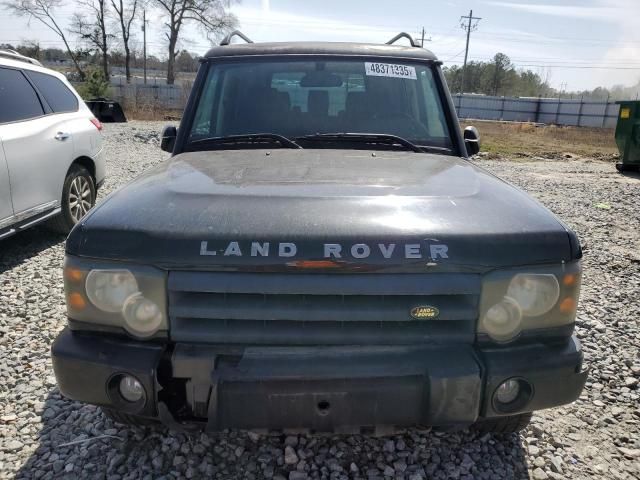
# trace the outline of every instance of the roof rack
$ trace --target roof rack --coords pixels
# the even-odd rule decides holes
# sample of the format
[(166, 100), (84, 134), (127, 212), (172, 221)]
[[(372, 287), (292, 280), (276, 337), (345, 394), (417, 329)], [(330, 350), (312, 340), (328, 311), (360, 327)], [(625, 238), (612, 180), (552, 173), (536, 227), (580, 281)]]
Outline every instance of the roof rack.
[(42, 66), (42, 64), (37, 60), (23, 55), (14, 50), (8, 49), (0, 49), (0, 57), (18, 61), (21, 61), (33, 64), (33, 65)]
[(395, 43), (398, 39), (405, 38), (409, 40), (412, 47), (421, 47), (421, 45), (415, 41), (415, 39), (407, 33), (405, 32), (401, 32), (395, 36), (390, 40), (386, 42), (387, 45), (391, 45)]
[(232, 38), (236, 36), (239, 37), (247, 43), (255, 43), (251, 40), (240, 31), (239, 30), (235, 30), (231, 32), (226, 36), (222, 40), (219, 45), (222, 46), (226, 46), (231, 44), (231, 42)]

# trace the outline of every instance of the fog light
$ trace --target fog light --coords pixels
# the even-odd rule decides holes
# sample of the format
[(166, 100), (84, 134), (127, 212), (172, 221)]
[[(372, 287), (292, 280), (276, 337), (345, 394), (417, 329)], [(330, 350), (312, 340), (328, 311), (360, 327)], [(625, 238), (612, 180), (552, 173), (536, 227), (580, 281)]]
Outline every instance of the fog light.
[(502, 404), (509, 404), (513, 402), (518, 396), (520, 392), (520, 381), (513, 379), (509, 379), (498, 386), (495, 393), (495, 397), (496, 401)]
[(145, 393), (144, 387), (142, 385), (137, 379), (133, 377), (128, 375), (124, 375), (121, 379), (119, 383), (119, 392), (123, 399), (129, 402), (134, 403), (141, 401), (144, 397)]
[(533, 395), (533, 387), (528, 381), (523, 378), (512, 378), (502, 382), (495, 390), (492, 397), (492, 401), (494, 410), (503, 414), (510, 414), (523, 411), (527, 411), (527, 407)]

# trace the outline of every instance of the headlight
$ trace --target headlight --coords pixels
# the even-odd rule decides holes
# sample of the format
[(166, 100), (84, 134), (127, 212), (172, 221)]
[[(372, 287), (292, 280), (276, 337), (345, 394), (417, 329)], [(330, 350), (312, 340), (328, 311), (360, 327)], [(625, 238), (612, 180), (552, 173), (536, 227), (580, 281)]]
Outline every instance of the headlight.
[(487, 335), (496, 342), (507, 342), (516, 338), (520, 333), (528, 330), (553, 328), (572, 324), (575, 319), (575, 312), (579, 293), (581, 270), (580, 261), (556, 266), (522, 268), (518, 271), (506, 270), (491, 272), (484, 277), (480, 305), (480, 315), (478, 327), (478, 333)]
[(138, 285), (136, 279), (130, 271), (126, 270), (91, 270), (88, 275), (86, 281), (86, 292), (88, 297), (92, 304), (101, 310), (113, 313), (120, 312), (127, 299), (138, 291)]
[(490, 307), (484, 315), (482, 319), (482, 325), (488, 334), (494, 339), (498, 341), (507, 340), (514, 337), (521, 331), (522, 310), (516, 301), (508, 297), (504, 297), (502, 301)]
[(162, 324), (164, 317), (160, 307), (152, 301), (146, 298), (140, 293), (136, 293), (127, 298), (122, 310), (126, 323), (129, 329), (140, 336), (147, 336), (156, 332)]
[(560, 292), (558, 281), (554, 275), (548, 274), (517, 274), (510, 282), (507, 292), (507, 296), (513, 299), (519, 306), (524, 316), (536, 316), (541, 315), (551, 310), (558, 300)]
[(64, 271), (68, 319), (79, 322), (109, 327), (122, 328), (132, 335), (141, 338), (148, 338), (163, 330), (167, 330), (168, 326), (166, 311), (166, 274), (156, 268), (132, 265), (124, 267), (117, 264), (82, 259), (74, 257), (66, 257)]

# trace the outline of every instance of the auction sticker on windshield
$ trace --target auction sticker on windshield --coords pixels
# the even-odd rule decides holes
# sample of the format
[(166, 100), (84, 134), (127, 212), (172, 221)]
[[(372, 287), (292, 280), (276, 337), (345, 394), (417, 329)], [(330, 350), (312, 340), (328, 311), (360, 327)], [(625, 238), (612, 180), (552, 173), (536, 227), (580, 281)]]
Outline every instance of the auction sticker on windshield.
[(417, 79), (415, 67), (411, 66), (394, 64), (383, 63), (365, 62), (365, 69), (366, 75), (375, 76), (379, 76), (399, 78)]

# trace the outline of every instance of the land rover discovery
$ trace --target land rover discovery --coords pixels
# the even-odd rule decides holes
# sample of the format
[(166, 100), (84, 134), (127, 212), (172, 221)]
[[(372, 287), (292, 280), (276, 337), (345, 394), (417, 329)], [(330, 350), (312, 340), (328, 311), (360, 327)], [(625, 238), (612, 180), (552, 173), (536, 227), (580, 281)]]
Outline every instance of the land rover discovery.
[(430, 425), (444, 427), (476, 426), (488, 431), (507, 432), (523, 429), (534, 410), (570, 403), (578, 397), (586, 380), (580, 344), (573, 334), (581, 274), (581, 248), (575, 233), (523, 192), (472, 164), (468, 157), (479, 149), (477, 130), (469, 127), (462, 132), (437, 58), (418, 45), (396, 46), (397, 38), (385, 45), (342, 43), (230, 43), (230, 37), (205, 54), (179, 128), (165, 127), (161, 146), (173, 156), (112, 195), (75, 226), (67, 241), (64, 277), (69, 323), (53, 345), (53, 363), (60, 391), (69, 398), (102, 406), (113, 418), (130, 423), (159, 421), (176, 428), (308, 429), (312, 431), (368, 431), (389, 426)]

